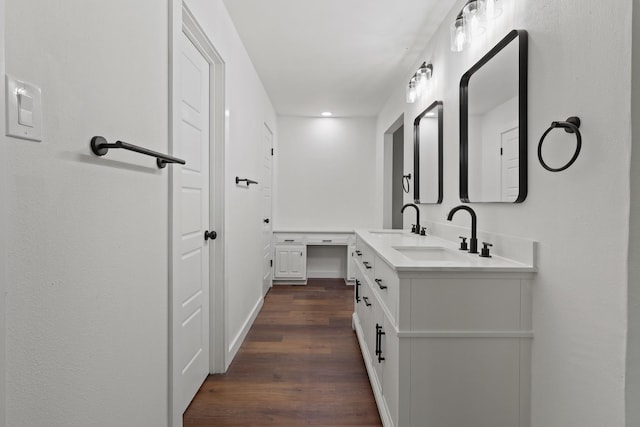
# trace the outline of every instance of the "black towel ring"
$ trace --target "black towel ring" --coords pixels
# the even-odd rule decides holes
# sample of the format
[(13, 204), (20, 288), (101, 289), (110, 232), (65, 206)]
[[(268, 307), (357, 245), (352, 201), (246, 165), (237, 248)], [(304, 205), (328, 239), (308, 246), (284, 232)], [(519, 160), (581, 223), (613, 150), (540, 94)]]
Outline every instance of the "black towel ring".
[[(550, 127), (545, 131), (540, 140), (538, 147), (538, 158), (541, 164), (546, 170), (554, 172), (559, 172), (564, 170), (571, 166), (575, 161), (580, 153), (582, 142), (581, 134), (579, 130), (580, 125), (580, 121), (579, 117), (573, 116), (568, 118), (565, 122), (558, 122), (556, 121), (552, 122)], [(559, 168), (552, 168), (545, 163), (542, 157), (542, 145), (546, 136), (555, 128), (563, 128), (568, 133), (575, 133), (577, 140), (576, 149), (574, 155), (567, 164)]]
[[(410, 180), (412, 175), (410, 174), (406, 175), (403, 175), (402, 185), (403, 189), (404, 192), (408, 194), (410, 190)], [(406, 181), (406, 185), (405, 187), (405, 183)]]

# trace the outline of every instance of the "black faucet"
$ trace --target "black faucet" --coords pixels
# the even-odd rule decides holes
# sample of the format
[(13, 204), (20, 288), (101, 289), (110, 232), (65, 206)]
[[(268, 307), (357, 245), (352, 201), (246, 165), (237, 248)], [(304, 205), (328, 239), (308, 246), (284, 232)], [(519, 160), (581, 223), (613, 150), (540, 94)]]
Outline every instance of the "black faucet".
[(409, 203), (404, 205), (401, 209), (402, 214), (407, 207), (411, 207), (415, 208), (416, 212), (416, 218), (415, 231), (412, 231), (416, 234), (420, 234), (420, 225), (419, 220), (420, 214), (418, 206), (412, 203)]
[(447, 217), (447, 221), (451, 221), (455, 213), (460, 210), (464, 210), (470, 213), (471, 217), (471, 237), (469, 243), (469, 253), (478, 253), (477, 244), (478, 243), (477, 238), (476, 229), (477, 231), (477, 218), (476, 214), (473, 209), (465, 205), (460, 205), (453, 208), (449, 213)]

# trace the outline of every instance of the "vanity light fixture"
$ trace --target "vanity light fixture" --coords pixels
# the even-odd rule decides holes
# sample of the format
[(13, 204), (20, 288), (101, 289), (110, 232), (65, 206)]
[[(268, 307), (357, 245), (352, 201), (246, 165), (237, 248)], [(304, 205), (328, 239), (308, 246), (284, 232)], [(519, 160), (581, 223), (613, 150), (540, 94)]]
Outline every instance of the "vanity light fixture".
[(466, 39), (468, 44), (472, 43), (474, 38), (483, 34), (486, 30), (484, 26), (486, 8), (485, 7), (485, 0), (474, 0), (467, 3), (463, 8), (462, 12), (465, 25)]
[(433, 67), (431, 63), (427, 65), (424, 61), (416, 73), (417, 83), (417, 88), (416, 86), (418, 96), (422, 96), (426, 92), (427, 86), (427, 81), (431, 79)]
[(472, 43), (474, 38), (479, 36), (486, 31), (485, 25), (491, 20), (496, 18), (502, 13), (501, 0), (468, 0), (451, 25), (450, 30), (450, 46), (452, 51), (459, 52), (463, 50)]
[(431, 79), (433, 71), (433, 67), (431, 63), (428, 64), (424, 61), (419, 68), (410, 80), (407, 86), (406, 93), (406, 103), (414, 103), (418, 97), (422, 96), (426, 91), (427, 86), (427, 82)]
[(415, 73), (414, 75), (410, 80), (407, 86), (406, 91), (406, 102), (410, 104), (412, 104), (416, 101), (417, 97), (417, 93), (416, 82), (417, 79)]
[(459, 15), (456, 19), (451, 25), (450, 30), (451, 43), (450, 47), (452, 52), (460, 52), (468, 45), (465, 27), (464, 17)]

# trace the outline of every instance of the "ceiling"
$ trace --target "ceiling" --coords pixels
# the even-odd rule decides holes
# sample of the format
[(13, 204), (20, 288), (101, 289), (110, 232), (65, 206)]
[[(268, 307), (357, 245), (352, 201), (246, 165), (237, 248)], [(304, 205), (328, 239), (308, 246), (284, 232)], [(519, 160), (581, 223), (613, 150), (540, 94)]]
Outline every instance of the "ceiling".
[(456, 0), (223, 0), (278, 115), (320, 116), (321, 112), (328, 111), (339, 117), (374, 116), (378, 114), (391, 94), (409, 76), (411, 68), (421, 60), (420, 53)]

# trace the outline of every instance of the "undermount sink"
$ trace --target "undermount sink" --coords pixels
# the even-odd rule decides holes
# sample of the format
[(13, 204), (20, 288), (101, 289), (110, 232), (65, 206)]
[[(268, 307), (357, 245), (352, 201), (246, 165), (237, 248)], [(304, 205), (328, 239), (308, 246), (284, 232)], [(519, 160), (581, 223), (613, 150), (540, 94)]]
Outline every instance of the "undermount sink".
[(418, 261), (462, 261), (466, 259), (464, 255), (454, 250), (442, 247), (409, 247), (395, 246), (392, 248), (399, 252), (403, 255), (413, 260)]
[(372, 230), (374, 231), (369, 231), (370, 234), (375, 235), (403, 235), (407, 233), (403, 230)]

